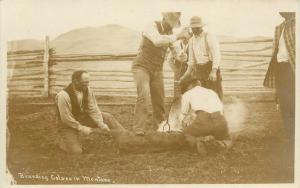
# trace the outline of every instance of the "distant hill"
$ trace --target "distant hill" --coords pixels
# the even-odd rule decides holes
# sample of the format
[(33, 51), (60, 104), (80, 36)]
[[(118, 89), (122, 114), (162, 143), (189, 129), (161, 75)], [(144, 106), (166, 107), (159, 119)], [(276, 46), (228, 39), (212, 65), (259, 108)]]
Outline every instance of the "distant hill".
[[(114, 24), (110, 24), (102, 26), (98, 27), (90, 27), (75, 29), (68, 32), (62, 34), (50, 41), (50, 47), (55, 49), (56, 54), (121, 54), (136, 53), (138, 49), (141, 38), (141, 33), (139, 32), (123, 26)], [(27, 40), (12, 41), (8, 42), (8, 51), (31, 50), (43, 49), (44, 41), (38, 40), (33, 40), (29, 39)], [(220, 42), (233, 42), (240, 41), (261, 40), (272, 39), (268, 37), (258, 36), (244, 38), (240, 38), (229, 36), (225, 36), (221, 35), (223, 36), (218, 36)]]
[(9, 41), (7, 44), (7, 51), (30, 51), (39, 50), (44, 48), (44, 41), (40, 40), (30, 39), (26, 39), (24, 40), (19, 40)]
[(136, 31), (119, 25), (114, 25), (112, 24), (99, 27), (92, 27), (77, 29), (71, 31), (63, 34), (54, 39), (51, 43), (51, 47), (55, 48), (56, 53), (63, 54), (61, 53), (74, 54), (81, 54), (79, 53), (88, 54), (119, 54), (134, 53), (138, 50), (139, 42), (141, 37), (140, 33)]

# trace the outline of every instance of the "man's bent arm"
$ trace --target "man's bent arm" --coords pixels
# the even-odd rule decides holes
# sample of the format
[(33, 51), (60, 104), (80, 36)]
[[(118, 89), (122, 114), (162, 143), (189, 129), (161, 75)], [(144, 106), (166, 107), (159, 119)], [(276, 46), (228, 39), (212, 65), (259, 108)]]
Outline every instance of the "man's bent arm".
[(63, 123), (75, 129), (80, 130), (81, 130), (82, 125), (76, 120), (72, 113), (71, 106), (70, 98), (69, 98), (68, 94), (64, 92), (60, 92), (56, 97), (56, 101), (58, 108), (61, 120)]
[(188, 63), (188, 67), (186, 71), (182, 77), (182, 79), (183, 79), (192, 72), (192, 70), (195, 63), (196, 65), (195, 53), (194, 55), (193, 46), (193, 39), (192, 37), (189, 41), (189, 55), (187, 65)]
[(207, 35), (207, 40), (210, 51), (212, 55), (212, 59), (213, 63), (212, 68), (214, 69), (218, 69), (220, 66), (221, 56), (220, 47), (216, 37), (214, 35), (210, 34)]
[(169, 45), (177, 40), (177, 35), (173, 34), (174, 35), (163, 35), (158, 32), (157, 28), (155, 23), (153, 23), (153, 24), (149, 26), (143, 31), (142, 35), (147, 38), (151, 41), (152, 41), (155, 46), (160, 47), (164, 47), (162, 46), (168, 47)]

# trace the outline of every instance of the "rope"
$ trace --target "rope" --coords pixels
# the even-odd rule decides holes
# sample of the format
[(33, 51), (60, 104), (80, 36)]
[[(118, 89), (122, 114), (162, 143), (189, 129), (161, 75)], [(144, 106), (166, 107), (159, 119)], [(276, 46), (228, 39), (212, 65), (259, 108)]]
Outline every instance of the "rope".
[[(169, 112), (168, 113), (168, 117), (165, 124), (163, 126), (163, 133), (166, 125), (167, 127), (168, 125), (169, 130), (168, 128), (168, 132), (171, 132), (171, 126), (169, 122), (170, 112), (174, 103), (176, 102), (178, 98), (177, 97), (173, 97), (173, 101), (171, 102), (171, 106)], [(182, 71), (183, 63), (182, 61), (180, 64), (179, 73)], [(173, 82), (177, 82), (179, 81), (175, 81)]]

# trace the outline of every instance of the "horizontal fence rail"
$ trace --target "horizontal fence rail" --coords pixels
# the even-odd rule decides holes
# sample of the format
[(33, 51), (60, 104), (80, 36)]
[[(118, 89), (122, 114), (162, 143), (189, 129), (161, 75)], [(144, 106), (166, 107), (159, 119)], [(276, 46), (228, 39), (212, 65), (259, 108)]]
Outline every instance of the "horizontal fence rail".
[[(131, 62), (137, 54), (56, 54), (46, 45), (44, 50), (28, 51), (8, 52), (7, 57), (7, 70), (8, 74), (7, 91), (9, 97), (41, 97), (54, 96), (69, 83), (71, 82), (71, 76), (74, 71), (81, 69), (87, 70), (91, 76), (90, 86), (94, 91), (96, 96), (136, 96), (136, 90), (131, 71)], [(262, 83), (271, 57), (272, 47), (272, 40), (258, 40), (256, 41), (228, 41), (220, 43), (222, 59), (221, 62), (221, 69), (223, 80), (224, 95), (225, 94), (253, 93), (253, 95), (264, 93), (269, 93), (273, 96), (273, 91), (263, 87)], [(174, 85), (173, 74), (168, 64), (164, 63), (164, 80), (166, 96), (170, 97), (173, 96)]]

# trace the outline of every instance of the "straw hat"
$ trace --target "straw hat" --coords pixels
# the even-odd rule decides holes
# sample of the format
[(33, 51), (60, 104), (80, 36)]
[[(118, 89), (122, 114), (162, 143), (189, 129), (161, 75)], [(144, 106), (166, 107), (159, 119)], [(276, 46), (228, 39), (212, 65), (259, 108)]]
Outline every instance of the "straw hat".
[(206, 24), (203, 24), (202, 19), (200, 17), (196, 16), (195, 16), (191, 18), (190, 21), (190, 27), (193, 28), (202, 27)]

